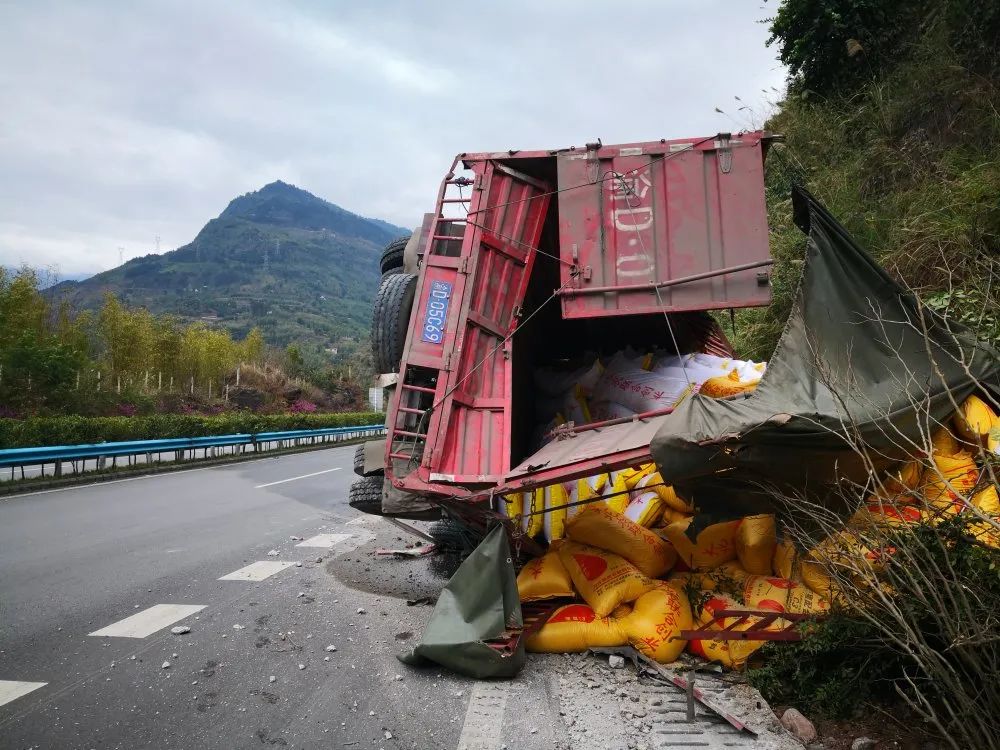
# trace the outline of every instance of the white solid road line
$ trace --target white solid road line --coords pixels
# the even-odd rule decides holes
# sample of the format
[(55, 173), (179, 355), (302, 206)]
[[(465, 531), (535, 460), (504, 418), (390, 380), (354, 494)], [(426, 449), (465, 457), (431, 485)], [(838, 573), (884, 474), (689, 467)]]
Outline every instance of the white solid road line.
[(295, 565), (295, 561), (258, 561), (244, 567), (231, 573), (221, 577), (217, 580), (227, 580), (250, 581), (255, 582), (262, 581), (284, 569)]
[(46, 685), (48, 683), (42, 682), (31, 682), (0, 680), (0, 707), (33, 691)]
[(296, 547), (310, 547), (331, 548), (335, 545), (351, 537), (353, 535), (347, 534), (325, 533), (327, 534), (319, 534), (303, 541), (296, 545)]
[(335, 471), (341, 470), (341, 467), (337, 467), (329, 469), (289, 478), (259, 485), (253, 487), (256, 489), (264, 488), (284, 483), (315, 476)]
[(138, 638), (143, 638), (176, 622), (205, 609), (205, 605), (158, 604), (90, 634), (90, 636), (104, 636)]
[(457, 750), (493, 750), (501, 745), (501, 730), (504, 725), (504, 716), (506, 705), (508, 688), (506, 683), (480, 682), (475, 683), (472, 689), (465, 719), (459, 740)]

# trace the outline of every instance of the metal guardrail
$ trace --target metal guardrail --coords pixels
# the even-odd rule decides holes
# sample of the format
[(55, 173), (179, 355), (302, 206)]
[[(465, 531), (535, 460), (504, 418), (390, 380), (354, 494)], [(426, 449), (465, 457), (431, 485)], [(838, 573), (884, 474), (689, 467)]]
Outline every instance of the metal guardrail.
[(238, 447), (242, 454), (248, 447), (255, 451), (269, 448), (277, 442), (279, 448), (300, 445), (306, 440), (310, 443), (335, 441), (385, 434), (384, 424), (304, 430), (149, 440), (110, 442), (91, 444), (4, 449), (0, 451), (0, 468), (10, 468), (54, 464), (54, 476), (61, 476), (63, 464), (69, 462), (77, 472), (77, 461), (85, 471), (87, 460), (96, 460), (98, 469), (103, 469), (108, 458), (143, 456), (151, 463), (153, 454), (174, 453), (174, 461), (181, 461), (197, 457), (197, 451), (202, 448), (205, 458), (216, 454), (217, 448)]

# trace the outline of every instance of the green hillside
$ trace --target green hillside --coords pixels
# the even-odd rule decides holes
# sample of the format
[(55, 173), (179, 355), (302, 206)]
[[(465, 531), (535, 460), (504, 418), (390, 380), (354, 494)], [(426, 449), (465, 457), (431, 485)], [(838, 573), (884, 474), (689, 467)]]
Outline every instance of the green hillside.
[(65, 282), (53, 288), (52, 294), (69, 300), (77, 309), (98, 309), (106, 292), (114, 292), (123, 303), (177, 316), (183, 320), (206, 319), (240, 337), (258, 325), (270, 345), (282, 346), (296, 340), (317, 347), (353, 348), (352, 343), (367, 339), (372, 298), (379, 282), (378, 258), (383, 245), (408, 231), (399, 227), (358, 216), (291, 185), (279, 181), (234, 199), (218, 217), (208, 222), (191, 243), (167, 253), (132, 259), (123, 265), (80, 282)]

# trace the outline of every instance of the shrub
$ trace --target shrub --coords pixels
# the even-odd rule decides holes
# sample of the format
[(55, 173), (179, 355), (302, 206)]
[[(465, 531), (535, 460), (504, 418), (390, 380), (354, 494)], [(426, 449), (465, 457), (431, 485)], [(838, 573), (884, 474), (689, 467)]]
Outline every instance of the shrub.
[(385, 415), (377, 412), (350, 412), (326, 414), (301, 413), (264, 415), (243, 411), (233, 411), (211, 416), (192, 414), (162, 414), (146, 416), (83, 417), (77, 416), (31, 418), (22, 420), (0, 418), (0, 448), (67, 445), (134, 440), (233, 434), (380, 424), (384, 423)]

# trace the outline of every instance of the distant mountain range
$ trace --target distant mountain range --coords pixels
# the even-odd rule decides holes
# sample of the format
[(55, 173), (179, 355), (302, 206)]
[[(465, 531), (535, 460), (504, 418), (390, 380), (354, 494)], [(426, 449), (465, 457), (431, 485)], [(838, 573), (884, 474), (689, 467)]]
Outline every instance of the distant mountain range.
[(131, 259), (121, 266), (80, 281), (64, 281), (52, 287), (49, 294), (69, 300), (77, 309), (97, 309), (109, 290), (130, 306), (143, 306), (156, 313), (168, 313), (187, 321), (202, 319), (227, 328), (239, 337), (258, 325), (269, 344), (282, 346), (295, 340), (331, 349), (340, 342), (367, 338), (372, 300), (380, 278), (378, 264), (381, 249), (391, 240), (410, 232), (405, 228), (357, 215), (280, 180), (233, 200), (219, 216), (209, 221), (191, 243), (170, 252)]

